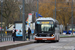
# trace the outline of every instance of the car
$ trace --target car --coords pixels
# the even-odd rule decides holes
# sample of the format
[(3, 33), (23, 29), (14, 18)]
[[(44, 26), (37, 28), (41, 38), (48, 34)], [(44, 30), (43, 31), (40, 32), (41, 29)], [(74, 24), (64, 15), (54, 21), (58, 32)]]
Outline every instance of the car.
[(64, 36), (67, 32), (68, 31), (63, 31)]
[[(70, 34), (72, 33), (72, 29), (71, 27), (68, 31), (69, 35)], [(75, 33), (75, 28), (73, 28), (73, 33)]]

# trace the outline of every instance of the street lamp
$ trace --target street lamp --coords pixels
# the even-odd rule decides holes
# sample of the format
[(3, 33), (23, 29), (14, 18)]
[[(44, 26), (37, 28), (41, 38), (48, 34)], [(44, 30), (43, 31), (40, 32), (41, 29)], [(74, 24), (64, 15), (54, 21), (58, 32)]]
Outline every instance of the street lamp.
[(25, 31), (26, 30), (25, 27), (25, 0), (23, 0), (23, 21), (22, 19), (23, 25), (23, 40), (25, 41), (26, 40), (26, 36)]
[(39, 1), (37, 0), (37, 19), (38, 17), (39, 5), (38, 6)]
[(19, 19), (21, 22), (21, 13), (22, 5), (19, 5), (20, 10), (20, 14)]
[[(55, 14), (54, 13), (55, 9), (53, 11), (53, 19), (55, 15), (55, 19), (56, 19), (56, 13), (55, 11)], [(61, 11), (59, 10), (55, 10), (57, 11)]]
[(72, 0), (72, 4), (71, 7), (72, 11), (71, 15), (72, 19), (71, 22), (72, 20), (72, 26), (71, 24), (72, 28), (72, 35), (73, 33), (73, 0)]
[(3, 0), (0, 0), (1, 2), (1, 43), (2, 41), (2, 14), (3, 4)]
[(55, 1), (55, 20), (56, 18), (56, 0)]

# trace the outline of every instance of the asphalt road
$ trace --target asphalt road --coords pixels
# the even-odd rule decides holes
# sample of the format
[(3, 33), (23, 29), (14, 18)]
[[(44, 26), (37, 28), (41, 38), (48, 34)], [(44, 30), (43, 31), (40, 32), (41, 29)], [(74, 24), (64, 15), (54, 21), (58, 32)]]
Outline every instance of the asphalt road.
[(14, 48), (8, 49), (11, 50), (75, 50), (75, 38), (60, 38), (60, 41), (58, 42), (47, 42), (39, 43), (35, 43), (27, 45)]

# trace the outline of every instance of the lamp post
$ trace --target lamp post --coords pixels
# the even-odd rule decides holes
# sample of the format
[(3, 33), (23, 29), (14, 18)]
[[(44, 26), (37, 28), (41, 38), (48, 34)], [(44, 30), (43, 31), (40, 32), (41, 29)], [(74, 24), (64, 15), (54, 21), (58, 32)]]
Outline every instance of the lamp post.
[(37, 0), (37, 19), (38, 17), (39, 5), (38, 6), (39, 1)]
[(25, 0), (23, 0), (23, 22), (22, 20), (23, 24), (23, 40), (25, 41), (26, 40), (26, 36), (25, 31), (26, 30), (25, 27)]
[(21, 17), (21, 13), (22, 5), (19, 5), (20, 10), (20, 14), (19, 18), (20, 22), (22, 20)]
[(72, 28), (72, 35), (73, 33), (73, 0), (72, 0), (72, 4), (71, 7), (72, 11), (71, 15), (72, 19), (71, 22), (72, 20), (72, 26), (71, 24)]
[(55, 1), (55, 20), (56, 18), (56, 0)]
[(2, 41), (2, 11), (3, 7), (2, 9), (3, 5), (3, 0), (0, 0), (1, 2), (1, 43)]
[[(55, 17), (56, 20), (56, 13), (54, 15), (55, 8), (53, 11), (53, 19)], [(61, 10), (55, 10), (57, 11), (55, 12), (59, 11)]]

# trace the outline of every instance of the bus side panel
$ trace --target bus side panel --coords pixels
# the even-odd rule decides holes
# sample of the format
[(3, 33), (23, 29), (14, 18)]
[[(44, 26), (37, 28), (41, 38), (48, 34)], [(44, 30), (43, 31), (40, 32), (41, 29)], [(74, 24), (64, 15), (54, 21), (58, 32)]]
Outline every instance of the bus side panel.
[(59, 27), (58, 25), (55, 29), (55, 40), (59, 40), (61, 38), (59, 37), (60, 31)]

